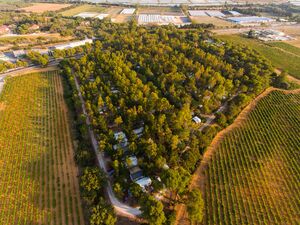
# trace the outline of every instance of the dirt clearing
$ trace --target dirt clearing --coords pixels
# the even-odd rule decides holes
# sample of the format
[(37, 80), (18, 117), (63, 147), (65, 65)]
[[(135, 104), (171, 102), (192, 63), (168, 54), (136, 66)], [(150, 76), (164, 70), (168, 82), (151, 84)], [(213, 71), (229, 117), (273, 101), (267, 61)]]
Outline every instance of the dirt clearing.
[(57, 11), (67, 7), (71, 6), (71, 4), (57, 4), (39, 3), (34, 3), (33, 5), (28, 7), (20, 8), (20, 10), (23, 10), (27, 12), (40, 13), (42, 13), (48, 11)]

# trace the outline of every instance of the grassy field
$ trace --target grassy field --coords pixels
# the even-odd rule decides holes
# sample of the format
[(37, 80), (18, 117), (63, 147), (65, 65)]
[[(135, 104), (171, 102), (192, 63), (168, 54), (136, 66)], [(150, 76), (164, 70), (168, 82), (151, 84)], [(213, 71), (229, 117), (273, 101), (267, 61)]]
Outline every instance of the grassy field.
[(95, 12), (99, 13), (104, 11), (105, 8), (100, 6), (94, 5), (84, 4), (86, 5), (80, 5), (75, 7), (62, 12), (61, 13), (62, 16), (73, 16), (83, 12)]
[(298, 48), (289, 44), (288, 44), (284, 42), (271, 42), (273, 43), (269, 43), (269, 45), (280, 48), (291, 53), (293, 53), (299, 56), (300, 58), (300, 48)]
[(83, 215), (80, 199), (79, 186), (77, 176), (78, 172), (73, 158), (73, 143), (66, 106), (63, 97), (62, 80), (57, 71), (31, 74), (8, 78), (0, 97), (0, 213), (0, 224), (51, 224), (64, 225), (73, 224), (77, 225), (84, 224)]
[(218, 38), (234, 43), (232, 44), (238, 44), (245, 45), (254, 49), (260, 53), (265, 57), (270, 60), (275, 67), (286, 71), (293, 76), (300, 79), (300, 57), (297, 52), (296, 47), (290, 45), (286, 43), (274, 44), (277, 46), (272, 46), (272, 44), (268, 43), (261, 42), (257, 40), (253, 39), (249, 39), (241, 36), (235, 35), (222, 35)]
[(204, 173), (205, 181), (203, 185), (206, 206), (205, 213), (204, 224), (208, 225), (215, 224), (300, 224), (300, 200), (299, 196), (300, 184), (300, 156), (299, 158), (300, 144), (299, 134), (300, 132), (300, 90), (292, 93), (284, 93), (281, 91), (273, 91), (266, 96), (259, 100), (255, 107), (250, 113), (240, 120), (235, 122), (235, 126), (227, 132), (222, 135), (213, 147), (215, 150), (205, 168)]

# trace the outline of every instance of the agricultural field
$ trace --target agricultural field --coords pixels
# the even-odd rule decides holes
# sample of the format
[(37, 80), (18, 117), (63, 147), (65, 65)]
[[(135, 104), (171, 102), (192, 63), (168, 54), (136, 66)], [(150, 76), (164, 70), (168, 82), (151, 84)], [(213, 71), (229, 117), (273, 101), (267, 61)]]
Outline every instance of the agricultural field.
[(195, 23), (202, 24), (200, 23), (212, 24), (218, 28), (223, 27), (233, 27), (235, 24), (232, 23), (215, 17), (205, 16), (198, 16), (196, 17), (190, 16), (190, 18), (194, 24)]
[(300, 201), (299, 196), (300, 182), (300, 160), (299, 156), (300, 146), (299, 134), (300, 130), (300, 90), (286, 92), (275, 90), (259, 100), (249, 114), (241, 114), (234, 123), (226, 132), (219, 134), (212, 143), (208, 150), (213, 152), (206, 161), (206, 166), (202, 166), (204, 173), (202, 179), (197, 180), (196, 185), (202, 189), (206, 205), (205, 210), (204, 224), (300, 224)]
[(0, 224), (55, 224), (59, 225), (76, 224), (84, 224), (83, 214), (81, 205), (78, 181), (77, 177), (78, 173), (74, 160), (74, 144), (72, 138), (66, 106), (63, 96), (63, 85), (62, 80), (57, 71), (30, 74), (8, 78), (0, 97), (0, 220)]
[(297, 78), (300, 78), (300, 57), (297, 50), (288, 44), (287, 43), (275, 44), (266, 43), (259, 41), (255, 39), (251, 39), (237, 35), (220, 35), (219, 38), (233, 43), (234, 45), (238, 44), (248, 46), (254, 49), (258, 52), (271, 61), (271, 62), (276, 68), (287, 71), (291, 75)]
[(140, 14), (151, 14), (168, 15), (182, 16), (184, 15), (182, 11), (179, 7), (141, 7), (137, 9), (137, 13)]
[(67, 7), (71, 6), (71, 4), (62, 4), (44, 3), (35, 3), (30, 6), (22, 8), (19, 9), (22, 10), (26, 12), (41, 13), (48, 11), (57, 11)]
[(105, 8), (97, 5), (93, 5), (85, 4), (83, 5), (79, 5), (73, 8), (69, 9), (66, 10), (60, 13), (63, 16), (73, 16), (83, 12), (94, 12), (99, 13), (103, 12)]

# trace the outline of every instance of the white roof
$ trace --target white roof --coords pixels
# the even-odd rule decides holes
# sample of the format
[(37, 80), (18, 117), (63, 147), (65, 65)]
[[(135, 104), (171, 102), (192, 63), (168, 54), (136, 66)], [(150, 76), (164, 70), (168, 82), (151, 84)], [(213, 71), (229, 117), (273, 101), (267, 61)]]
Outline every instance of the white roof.
[(151, 185), (152, 182), (150, 178), (148, 177), (144, 177), (140, 179), (135, 181), (135, 183), (139, 185), (141, 187), (143, 188), (141, 189), (146, 189), (144, 188), (150, 185)]
[(141, 127), (133, 130), (134, 134), (136, 134), (139, 138), (141, 136), (144, 130), (144, 127)]
[(189, 10), (189, 14), (192, 16), (196, 16), (194, 17), (199, 16), (207, 16), (207, 15), (204, 10)]
[(92, 18), (98, 15), (98, 13), (94, 12), (83, 12), (81, 13), (80, 13), (74, 16), (75, 17), (88, 18)]
[(125, 162), (127, 167), (130, 168), (138, 165), (138, 160), (136, 156), (130, 156), (132, 157), (128, 157), (126, 160), (126, 162)]
[(198, 117), (196, 116), (191, 119), (196, 123), (201, 123), (201, 119)]
[(108, 14), (100, 14), (94, 17), (97, 18), (101, 20), (110, 15)]
[(221, 11), (211, 10), (206, 10), (206, 14), (212, 17), (225, 17), (225, 13), (224, 15)]
[(119, 141), (117, 140), (119, 140), (123, 141), (121, 140), (127, 140), (126, 134), (125, 133), (121, 131), (122, 132), (115, 132), (114, 135), (115, 140)]
[(238, 16), (242, 15), (242, 14), (236, 11), (228, 11), (231, 15)]
[(119, 13), (122, 14), (129, 14), (130, 15), (134, 13), (136, 9), (134, 8), (125, 8)]

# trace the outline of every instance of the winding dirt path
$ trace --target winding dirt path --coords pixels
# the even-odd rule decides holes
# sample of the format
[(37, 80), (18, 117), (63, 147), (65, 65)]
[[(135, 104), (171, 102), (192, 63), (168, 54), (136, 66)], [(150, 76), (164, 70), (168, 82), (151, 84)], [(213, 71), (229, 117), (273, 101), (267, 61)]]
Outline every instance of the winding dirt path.
[[(241, 126), (242, 123), (246, 120), (248, 115), (255, 107), (260, 100), (266, 96), (272, 91), (279, 90), (285, 93), (300, 93), (300, 89), (292, 90), (284, 90), (272, 87), (270, 87), (260, 94), (249, 104), (244, 108), (232, 124), (227, 127), (221, 131), (216, 135), (207, 149), (204, 154), (199, 166), (193, 175), (189, 188), (190, 189), (199, 188), (204, 196), (205, 192), (205, 185), (206, 181), (205, 172), (213, 155), (217, 148), (217, 147), (227, 133), (230, 132), (237, 127)], [(177, 212), (175, 225), (186, 225), (190, 224), (186, 210), (185, 205), (181, 204), (175, 207)], [(292, 77), (295, 80), (300, 83), (300, 80)], [(205, 196), (202, 197), (205, 198)]]

